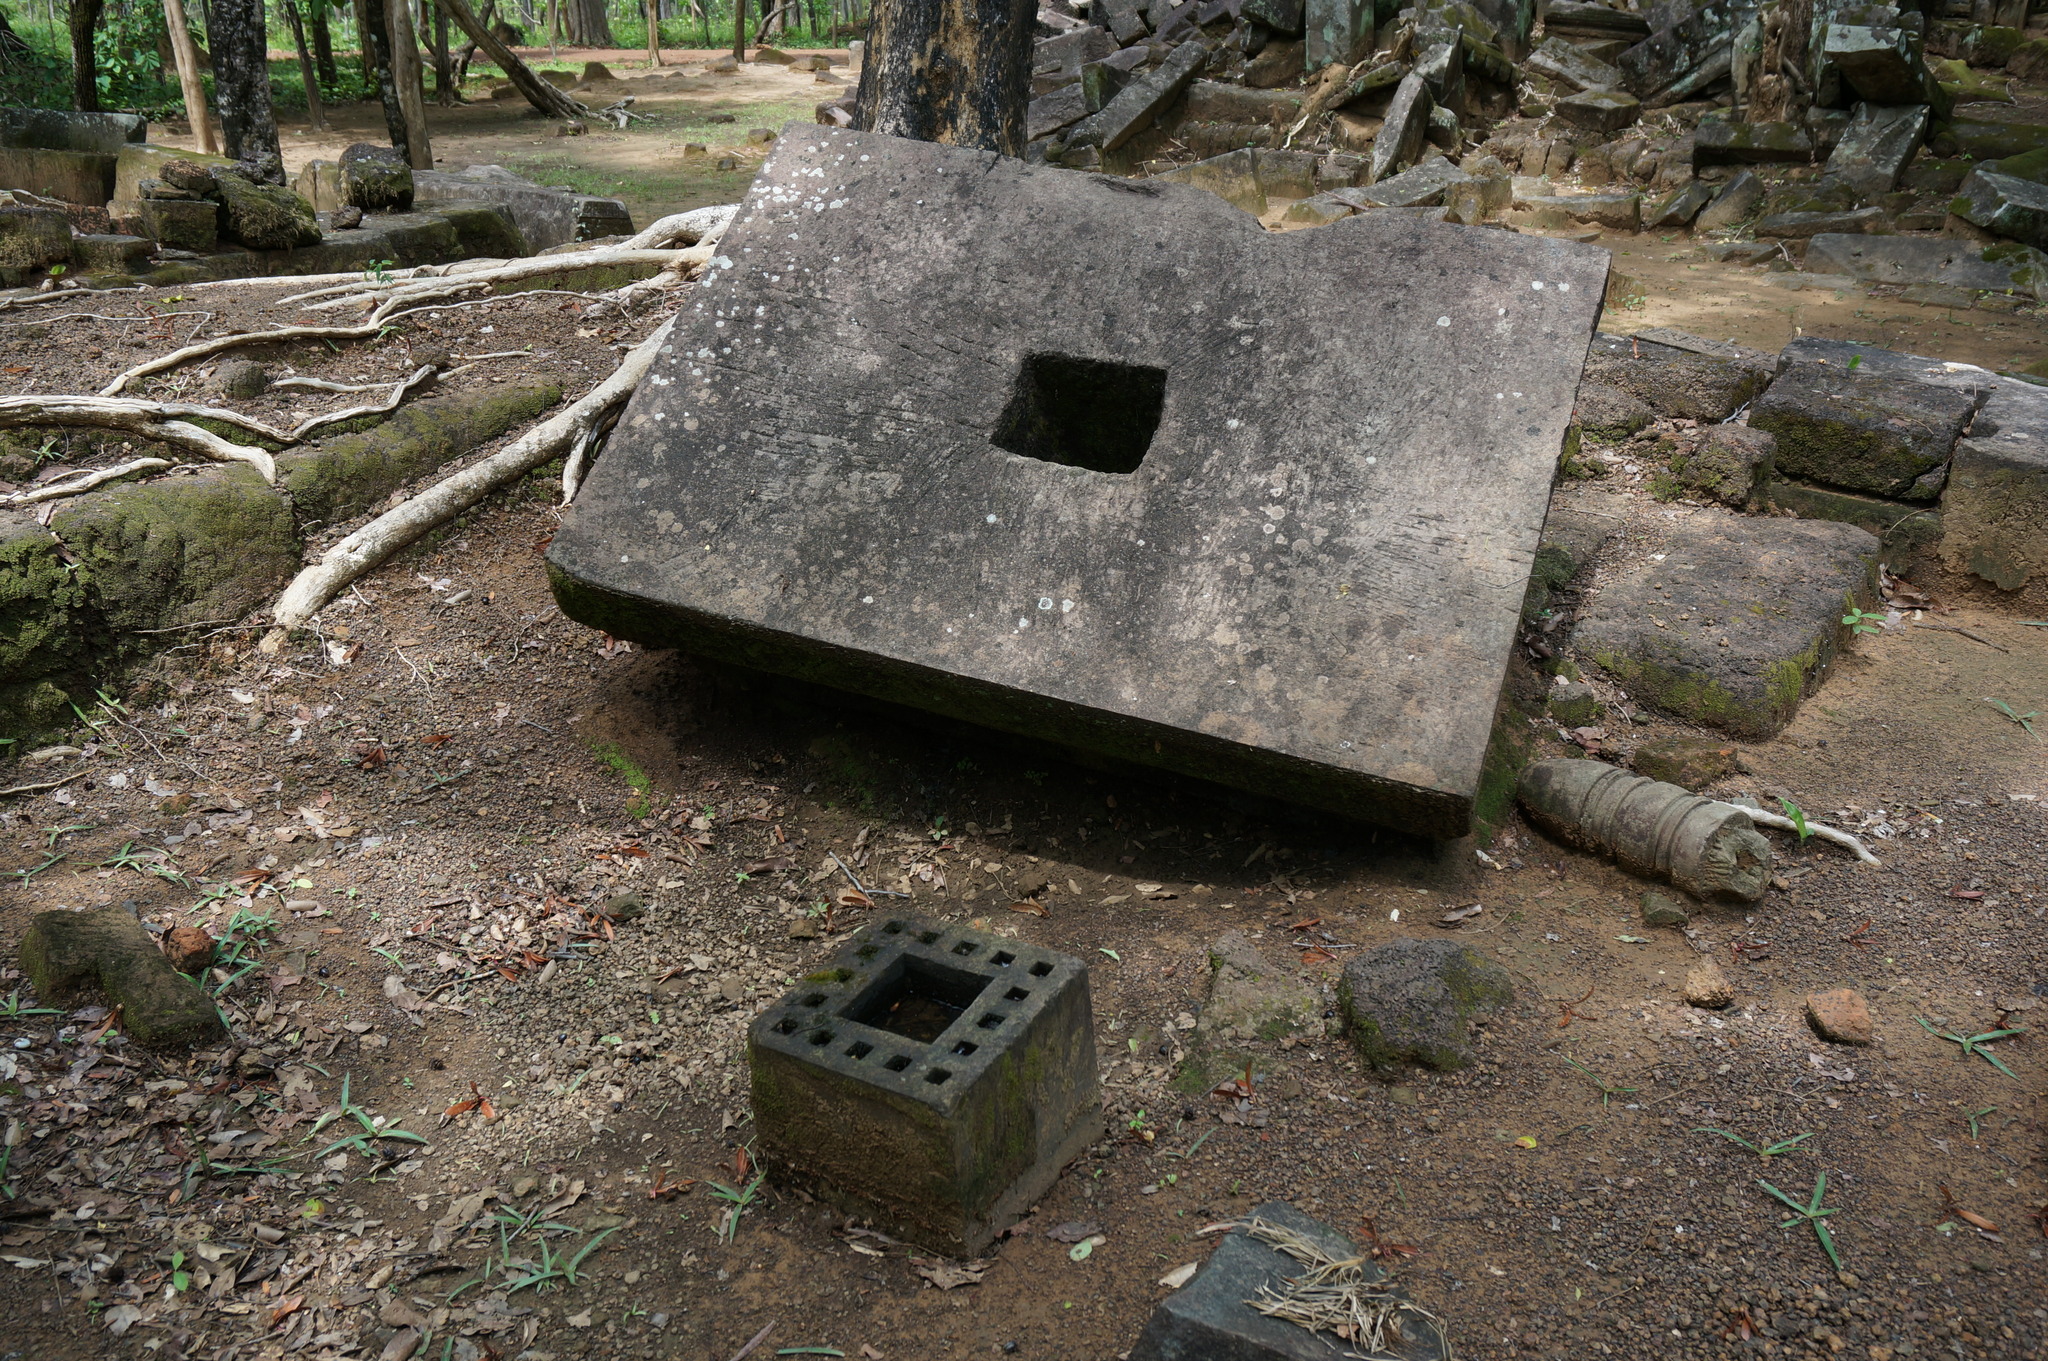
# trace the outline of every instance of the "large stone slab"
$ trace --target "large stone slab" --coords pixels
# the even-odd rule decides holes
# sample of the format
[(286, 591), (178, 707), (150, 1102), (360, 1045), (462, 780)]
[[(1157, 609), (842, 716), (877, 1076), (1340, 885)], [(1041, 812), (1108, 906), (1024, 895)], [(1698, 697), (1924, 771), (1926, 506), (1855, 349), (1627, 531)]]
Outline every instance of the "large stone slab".
[(1981, 166), (1971, 171), (1949, 209), (1954, 215), (1995, 234), (2039, 248), (2048, 246), (2048, 185), (1992, 171)]
[(1907, 105), (1924, 102), (1927, 77), (1921, 61), (1919, 36), (1905, 28), (1830, 24), (1822, 54), (1840, 70), (1842, 77), (1864, 101), (1881, 105)]
[(1764, 388), (1771, 374), (1759, 365), (1739, 359), (1695, 352), (1637, 337), (1602, 334), (1596, 337), (1588, 356), (1584, 378), (1621, 389), (1668, 417), (1709, 421), (1726, 420)]
[(1819, 234), (1811, 239), (1802, 265), (1813, 273), (1846, 275), (1875, 282), (1904, 285), (1937, 284), (1983, 291), (2026, 291), (2016, 282), (2012, 266), (1984, 259), (1979, 248), (1957, 238)]
[(1535, 50), (1526, 64), (1529, 70), (1575, 90), (1618, 89), (1624, 80), (1619, 69), (1590, 55), (1582, 48), (1559, 37), (1547, 37)]
[(0, 147), (0, 188), (22, 190), (74, 204), (103, 205), (113, 198), (118, 158), (110, 154), (34, 148)]
[(1977, 404), (1971, 395), (1906, 379), (1816, 364), (1795, 363), (1753, 404), (1750, 426), (1772, 433), (1778, 440), (1778, 470), (1848, 490), (1919, 501), (1932, 500), (1940, 493), (1942, 471)]
[(2027, 590), (2029, 598), (2048, 603), (2048, 390), (2004, 379), (1978, 414), (1970, 432), (1956, 447), (1943, 505), (1941, 556), (1951, 570), (1971, 572), (2005, 591)]
[(1200, 39), (1181, 43), (1158, 67), (1136, 78), (1099, 111), (1077, 127), (1068, 139), (1073, 146), (1094, 145), (1105, 151), (1113, 151), (1152, 125), (1157, 116), (1177, 99), (1208, 59), (1208, 49)]
[(0, 108), (0, 147), (22, 148), (106, 155), (118, 155), (127, 145), (146, 142), (148, 121), (140, 115), (29, 108)]
[(1628, 89), (1654, 108), (1678, 101), (1704, 89), (1729, 73), (1731, 37), (1755, 10), (1754, 0), (1713, 0), (1688, 11), (1684, 18), (1651, 34), (1619, 55), (1615, 64), (1622, 73)]
[(1779, 122), (1744, 122), (1720, 119), (1705, 119), (1698, 124), (1694, 134), (1694, 163), (1700, 166), (1731, 164), (1802, 163), (1812, 160), (1814, 149), (1810, 134), (1795, 124)]
[(1828, 175), (1852, 186), (1863, 199), (1872, 200), (1895, 189), (1907, 163), (1925, 139), (1931, 116), (1927, 105), (1888, 107), (1863, 104), (1847, 124), (1826, 163)]
[[(1267, 1290), (1278, 1292), (1306, 1269), (1302, 1263), (1253, 1237), (1242, 1227), (1231, 1230), (1218, 1244), (1192, 1280), (1160, 1303), (1129, 1353), (1130, 1361), (1332, 1361), (1339, 1357), (1364, 1355), (1334, 1338), (1258, 1312), (1249, 1304)], [(1253, 1212), (1256, 1219), (1306, 1238), (1336, 1261), (1360, 1259), (1359, 1245), (1284, 1202), (1268, 1202)], [(1451, 1354), (1442, 1337), (1418, 1316), (1403, 1317), (1399, 1342), (1391, 1351), (1371, 1353), (1397, 1361), (1431, 1361)], [(1384, 1280), (1382, 1269), (1367, 1262), (1362, 1275), (1372, 1283)]]
[[(680, 316), (670, 350), (641, 388), (549, 550), (557, 596), (571, 615), (648, 645), (677, 646), (1440, 836), (1466, 829), (1524, 583), (1605, 277), (1606, 253), (1576, 244), (1434, 225), (1381, 211), (1279, 236), (1197, 190), (1033, 167), (982, 153), (843, 130), (792, 126), (773, 150), (721, 251), (721, 272)], [(1018, 269), (1023, 259), (1069, 261), (1061, 270)]]
[(1790, 519), (1742, 517), (1702, 510), (1671, 524), (1661, 551), (1625, 564), (1583, 607), (1574, 642), (1580, 657), (1597, 663), (1627, 689), (1631, 697), (1688, 720), (1750, 738), (1769, 737), (1789, 722), (1803, 696), (1817, 688), (1849, 631), (1839, 622), (1851, 605), (1869, 607), (1878, 540), (1852, 525)]
[(1304, 53), (1305, 69), (1310, 72), (1318, 71), (1333, 63), (1349, 63), (1357, 60), (1371, 47), (1375, 33), (1373, 0), (1306, 0), (1304, 7), (1305, 46)]

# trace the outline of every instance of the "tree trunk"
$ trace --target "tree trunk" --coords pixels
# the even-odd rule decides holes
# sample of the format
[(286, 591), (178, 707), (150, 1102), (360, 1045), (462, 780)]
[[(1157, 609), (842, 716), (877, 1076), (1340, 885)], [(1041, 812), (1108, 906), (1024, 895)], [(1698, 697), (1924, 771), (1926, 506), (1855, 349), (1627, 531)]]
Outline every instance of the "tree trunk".
[(902, 137), (1021, 155), (1024, 147), (1037, 0), (876, 0), (857, 95), (854, 126)]
[(580, 120), (588, 111), (584, 106), (536, 75), (534, 71), (480, 22), (465, 0), (442, 0), (454, 22), (504, 71), (511, 82), (533, 107), (549, 117), (567, 120)]
[(412, 169), (432, 170), (433, 160), (425, 110), (423, 68), (409, 0), (385, 0), (392, 64), (392, 73), (406, 130), (406, 154)]
[(547, 43), (551, 62), (558, 57), (558, 44), (561, 34), (560, 0), (548, 0), (546, 15)]
[(734, 23), (732, 55), (736, 61), (744, 61), (746, 54), (746, 19), (747, 5), (746, 0), (734, 0)]
[(69, 0), (68, 23), (73, 61), (73, 97), (76, 108), (81, 111), (98, 111), (100, 106), (97, 82), (95, 35), (103, 9), (103, 0)]
[(662, 67), (660, 44), (659, 13), (659, 0), (646, 0), (645, 7), (647, 27), (647, 44), (650, 66), (656, 68)]
[(400, 93), (391, 46), (389, 19), (386, 10), (387, 0), (359, 0), (361, 6), (359, 28), (365, 75), (376, 82), (391, 144), (412, 165), (408, 125)]
[(433, 45), (436, 102), (443, 107), (452, 107), (459, 103), (458, 86), (455, 79), (449, 41), (450, 24), (445, 7), (437, 3), (434, 10)]
[(201, 77), (196, 45), (192, 37), (182, 0), (164, 0), (169, 44), (172, 49), (187, 117), (192, 126), (196, 150), (202, 154), (218, 154), (219, 146)]
[(327, 127), (316, 68), (309, 50), (304, 26), (298, 7), (298, 0), (281, 0), (281, 7), (292, 31), (306, 93), (310, 123), (316, 131), (325, 131)]
[(573, 45), (606, 48), (617, 46), (610, 28), (606, 0), (567, 0), (565, 7), (568, 18), (569, 37)]
[(264, 0), (208, 0), (208, 31), (214, 65), (214, 94), (223, 130), (224, 154), (249, 166), (258, 180), (279, 185), (285, 181), (267, 70), (267, 35)]
[(338, 74), (334, 57), (327, 0), (310, 0), (310, 21), (313, 52), (319, 79), (328, 85), (338, 85)]

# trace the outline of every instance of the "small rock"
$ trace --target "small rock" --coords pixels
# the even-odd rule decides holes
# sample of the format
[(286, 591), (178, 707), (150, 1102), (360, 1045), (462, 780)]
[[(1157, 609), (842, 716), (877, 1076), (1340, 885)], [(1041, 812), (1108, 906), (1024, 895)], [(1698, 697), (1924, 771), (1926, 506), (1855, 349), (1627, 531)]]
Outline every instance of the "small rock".
[(587, 131), (587, 126), (579, 120), (564, 120), (556, 124), (554, 128), (554, 136), (561, 138), (575, 137), (584, 135)]
[(1689, 922), (1690, 914), (1686, 907), (1678, 901), (1661, 893), (1651, 891), (1643, 894), (1641, 901), (1641, 915), (1644, 926), (1677, 928), (1685, 926)]
[(1708, 959), (1687, 972), (1683, 988), (1684, 998), (1688, 1004), (1705, 1009), (1721, 1010), (1733, 1003), (1735, 992), (1734, 987), (1716, 962)]
[(649, 908), (646, 899), (637, 893), (625, 892), (608, 897), (599, 909), (602, 915), (616, 922), (628, 922), (643, 916)]
[(737, 157), (726, 156), (719, 158), (715, 164), (715, 169), (722, 171), (728, 171), (736, 169), (738, 165)]
[(258, 362), (246, 360), (230, 360), (221, 364), (215, 372), (215, 383), (224, 396), (246, 400), (262, 395), (271, 385), (266, 369)]
[(720, 996), (726, 1001), (736, 1003), (743, 1001), (746, 995), (746, 988), (744, 980), (735, 975), (727, 975), (720, 978), (717, 985)]
[(330, 225), (337, 230), (350, 230), (360, 228), (364, 216), (363, 209), (351, 204), (335, 209), (330, 216)]
[(755, 128), (749, 130), (746, 135), (746, 140), (751, 144), (766, 145), (772, 143), (776, 138), (776, 134), (772, 129), (764, 128)]
[(1585, 436), (1608, 442), (1620, 442), (1640, 432), (1655, 420), (1655, 412), (1648, 403), (1620, 388), (1604, 383), (1588, 380), (1581, 383), (1574, 409), (1575, 418)]
[(1808, 996), (1806, 1003), (1806, 1017), (1813, 1030), (1824, 1039), (1834, 1043), (1863, 1046), (1871, 1043), (1874, 1031), (1873, 1021), (1866, 1001), (1860, 993), (1852, 989), (1837, 989)]
[(1675, 737), (1655, 740), (1636, 748), (1631, 764), (1638, 774), (1696, 792), (1736, 772), (1737, 749), (1731, 745), (1700, 738)]
[(1574, 728), (1594, 723), (1604, 710), (1591, 686), (1581, 682), (1568, 682), (1554, 687), (1548, 695), (1546, 708), (1550, 717), (1564, 727)]
[(801, 917), (791, 920), (788, 927), (788, 939), (799, 941), (814, 941), (820, 939), (822, 934), (820, 926), (814, 919), (807, 917)]
[(1775, 437), (1766, 431), (1733, 424), (1715, 425), (1692, 451), (1674, 456), (1669, 465), (1672, 478), (1681, 488), (1712, 497), (1734, 508), (1748, 505), (1759, 483), (1773, 468), (1777, 448)]
[(1470, 1032), (1474, 1021), (1513, 1000), (1513, 983), (1505, 971), (1469, 948), (1444, 940), (1404, 939), (1390, 942), (1352, 959), (1344, 968), (1338, 987), (1339, 1008), (1347, 1032), (1362, 1058), (1377, 1069), (1413, 1062), (1445, 1072), (1466, 1067), (1477, 1057)]
[(194, 926), (179, 926), (168, 932), (163, 941), (163, 951), (175, 969), (182, 974), (197, 975), (212, 963), (216, 946), (215, 939), (204, 930)]

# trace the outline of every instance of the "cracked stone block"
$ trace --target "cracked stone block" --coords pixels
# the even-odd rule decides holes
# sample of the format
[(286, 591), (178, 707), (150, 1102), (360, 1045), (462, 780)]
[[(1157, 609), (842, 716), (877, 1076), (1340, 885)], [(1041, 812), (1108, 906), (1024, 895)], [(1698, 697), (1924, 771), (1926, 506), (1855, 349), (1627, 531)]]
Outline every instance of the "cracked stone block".
[(1812, 160), (1815, 148), (1806, 130), (1792, 123), (1776, 122), (1751, 123), (1707, 118), (1700, 122), (1694, 131), (1694, 163), (1698, 166), (1733, 164), (1806, 163)]
[(1722, 424), (1712, 427), (1692, 450), (1675, 455), (1669, 463), (1672, 478), (1682, 487), (1738, 508), (1749, 504), (1759, 481), (1771, 475), (1777, 441), (1766, 431), (1733, 424)]
[(1175, 1080), (1175, 1087), (1190, 1095), (1206, 1096), (1216, 1084), (1241, 1069), (1250, 1056), (1247, 1045), (1274, 1043), (1293, 1035), (1322, 1034), (1322, 1003), (1320, 991), (1302, 979), (1299, 968), (1276, 963), (1239, 931), (1229, 931), (1208, 948), (1209, 989), (1189, 1045), (1190, 1052)]
[(840, 952), (752, 1022), (748, 1044), (759, 1161), (768, 1175), (931, 1250), (971, 1257), (1026, 1213), (1072, 1159), (1103, 1134), (1088, 973), (1080, 960), (1014, 940), (908, 916), (890, 917), (855, 934)]
[(1948, 211), (1984, 230), (2038, 248), (2048, 247), (2048, 186), (2026, 179), (1995, 172), (1981, 166), (1969, 173)]
[(1958, 442), (1942, 507), (1941, 558), (1952, 571), (1968, 571), (2005, 591), (2028, 591), (2028, 598), (2048, 601), (2048, 392), (2006, 379), (1980, 410), (1968, 436)]
[(1617, 231), (1636, 231), (1639, 225), (1640, 196), (1633, 192), (1558, 195), (1518, 195), (1515, 199), (1515, 223), (1546, 229), (1558, 229), (1574, 225), (1595, 226)]
[(1374, 139), (1371, 152), (1370, 179), (1375, 184), (1389, 177), (1401, 167), (1414, 164), (1420, 155), (1430, 126), (1430, 115), (1433, 105), (1426, 81), (1419, 74), (1412, 72), (1401, 79), (1389, 104), (1381, 127)]
[(71, 238), (71, 257), (74, 264), (85, 271), (102, 270), (130, 273), (146, 269), (156, 244), (142, 237), (114, 234), (78, 234)]
[(1861, 527), (1879, 538), (1886, 562), (1898, 571), (1933, 553), (1942, 535), (1942, 512), (1934, 506), (1841, 491), (1809, 482), (1772, 476), (1759, 482), (1751, 505), (1756, 509), (1782, 510), (1807, 519), (1829, 520)]
[(1662, 416), (1718, 422), (1729, 418), (1770, 382), (1770, 369), (1739, 359), (1702, 354), (1638, 337), (1602, 334), (1596, 336), (1588, 354), (1585, 378), (1619, 388), (1646, 403)]
[(1303, 36), (1305, 24), (1305, 0), (1244, 0), (1241, 10), (1242, 17), (1263, 24), (1275, 33), (1297, 38)]
[(1924, 93), (1929, 82), (1921, 61), (1919, 35), (1902, 27), (1829, 24), (1823, 51), (1824, 59), (1834, 64), (1857, 95), (1871, 104), (1893, 106), (1925, 103)]
[(1435, 44), (1422, 53), (1415, 62), (1414, 72), (1422, 77), (1429, 90), (1436, 111), (1449, 112), (1455, 121), (1457, 112), (1465, 108), (1464, 47), (1462, 38), (1452, 35), (1454, 40)]
[(1761, 181), (1753, 172), (1744, 170), (1726, 184), (1700, 212), (1694, 223), (1695, 230), (1702, 232), (1718, 231), (1739, 225), (1755, 212), (1765, 197), (1765, 189)]
[(1649, 405), (1623, 389), (1601, 382), (1591, 380), (1582, 383), (1578, 391), (1574, 415), (1583, 435), (1606, 442), (1618, 443), (1641, 431), (1653, 422), (1656, 414)]
[(1593, 58), (1582, 48), (1559, 37), (1551, 36), (1538, 46), (1525, 64), (1529, 71), (1575, 90), (1620, 89), (1624, 83), (1619, 68)]
[(1616, 530), (1609, 518), (1552, 505), (1525, 592), (1522, 616), (1525, 621), (1534, 621), (1545, 615), (1556, 593), (1580, 575)]
[(1662, 711), (1742, 737), (1770, 737), (1788, 723), (1805, 695), (1818, 688), (1848, 632), (1840, 621), (1849, 608), (1873, 603), (1877, 537), (1851, 525), (1793, 519), (1740, 517), (1705, 510), (1671, 524), (1663, 561), (1647, 557), (1622, 569), (1583, 605), (1573, 644), (1581, 659), (1593, 661), (1638, 699)]
[(1737, 749), (1728, 743), (1709, 739), (1679, 736), (1656, 739), (1639, 746), (1631, 757), (1632, 769), (1651, 779), (1678, 786), (1688, 791), (1697, 792), (1737, 772)]
[(1753, 405), (1749, 424), (1776, 436), (1778, 471), (1850, 490), (1929, 502), (1940, 494), (1939, 475), (1976, 406), (1972, 396), (1920, 382), (1816, 364), (1792, 364)]
[[(1194, 1277), (1158, 1305), (1129, 1354), (1130, 1361), (1331, 1361), (1352, 1351), (1337, 1339), (1258, 1312), (1248, 1302), (1260, 1298), (1262, 1290), (1279, 1291), (1306, 1270), (1302, 1263), (1253, 1237), (1241, 1226), (1223, 1237)], [(1253, 1212), (1253, 1218), (1305, 1237), (1337, 1261), (1361, 1258), (1359, 1245), (1285, 1202), (1268, 1202)], [(1387, 1351), (1373, 1353), (1392, 1361), (1444, 1361), (1451, 1353), (1438, 1331), (1418, 1315), (1403, 1315), (1398, 1342)], [(1379, 1267), (1366, 1263), (1364, 1278), (1375, 1283), (1386, 1279)]]
[(1554, 111), (1557, 118), (1566, 124), (1590, 131), (1607, 133), (1616, 132), (1637, 122), (1641, 112), (1640, 100), (1622, 90), (1594, 89), (1571, 94), (1555, 102)]
[(415, 196), (413, 171), (406, 159), (392, 147), (369, 143), (356, 143), (344, 149), (339, 162), (342, 201), (367, 212), (406, 212), (411, 210)]
[(1893, 107), (1859, 104), (1854, 117), (1848, 122), (1827, 161), (1826, 174), (1850, 185), (1866, 201), (1895, 190), (1905, 169), (1924, 140), (1930, 124), (1931, 110), (1924, 104)]
[(1078, 81), (1031, 101), (1027, 110), (1027, 139), (1035, 141), (1081, 120), (1090, 114), (1084, 86)]
[[(1184, 186), (1069, 174), (979, 152), (844, 130), (793, 126), (777, 144), (720, 250), (733, 267), (699, 288), (549, 548), (552, 577), (566, 613), (648, 646), (678, 647), (1433, 835), (1460, 835), (1468, 824), (1494, 712), (1493, 686), (1466, 682), (1503, 669), (1606, 268), (1606, 253), (1578, 244), (1412, 221), (1396, 209), (1360, 214), (1315, 231), (1269, 234), (1244, 214)], [(1089, 262), (1055, 278), (1014, 270), (1019, 253)], [(818, 251), (845, 257), (828, 280), (790, 287)]]

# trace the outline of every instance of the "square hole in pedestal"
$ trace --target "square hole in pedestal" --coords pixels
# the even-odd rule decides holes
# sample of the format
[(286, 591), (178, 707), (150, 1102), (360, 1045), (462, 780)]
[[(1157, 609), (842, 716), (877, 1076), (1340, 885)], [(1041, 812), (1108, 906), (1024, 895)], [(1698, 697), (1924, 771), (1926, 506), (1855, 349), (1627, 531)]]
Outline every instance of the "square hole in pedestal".
[(993, 443), (1009, 452), (1058, 464), (1112, 474), (1129, 474), (1138, 468), (1149, 449), (1162, 413), (1166, 370), (1052, 353), (1038, 353), (1025, 356), (1011, 396), (992, 436)]
[(989, 981), (984, 975), (917, 957), (904, 957), (861, 996), (855, 999), (843, 1014), (848, 1019), (924, 1043), (935, 1041), (980, 995)]

